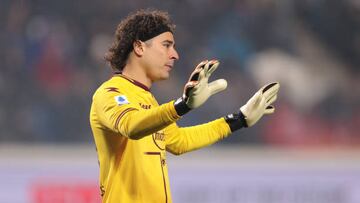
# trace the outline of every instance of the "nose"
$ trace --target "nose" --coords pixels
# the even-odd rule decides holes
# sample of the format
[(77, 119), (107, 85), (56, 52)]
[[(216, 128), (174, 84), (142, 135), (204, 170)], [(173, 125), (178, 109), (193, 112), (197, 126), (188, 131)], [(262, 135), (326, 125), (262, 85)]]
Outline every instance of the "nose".
[(179, 58), (179, 56), (175, 48), (173, 48), (171, 52), (170, 58), (176, 60), (180, 59)]

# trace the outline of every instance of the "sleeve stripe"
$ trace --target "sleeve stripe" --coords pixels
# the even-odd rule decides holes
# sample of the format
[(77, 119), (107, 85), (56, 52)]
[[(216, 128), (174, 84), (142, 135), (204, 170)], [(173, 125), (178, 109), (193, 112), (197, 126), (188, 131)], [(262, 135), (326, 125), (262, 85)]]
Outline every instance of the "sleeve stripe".
[(125, 114), (129, 112), (135, 110), (139, 110), (135, 108), (128, 108), (123, 111), (122, 112), (118, 117), (116, 120), (114, 128), (118, 130), (118, 126), (121, 119)]

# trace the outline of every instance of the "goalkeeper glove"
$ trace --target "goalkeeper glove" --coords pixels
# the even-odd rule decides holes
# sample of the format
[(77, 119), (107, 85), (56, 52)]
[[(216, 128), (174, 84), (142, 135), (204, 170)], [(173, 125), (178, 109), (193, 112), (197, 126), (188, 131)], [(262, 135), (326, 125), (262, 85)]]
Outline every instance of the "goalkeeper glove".
[(271, 104), (277, 99), (277, 95), (280, 85), (278, 82), (268, 84), (263, 87), (257, 92), (255, 94), (246, 104), (241, 107), (239, 113), (231, 114), (225, 117), (226, 122), (228, 123), (230, 127), (232, 132), (243, 127), (248, 127), (252, 126), (265, 114), (270, 114), (274, 112), (275, 108)]
[(200, 106), (211, 96), (219, 92), (224, 90), (227, 86), (227, 82), (223, 79), (219, 79), (210, 83), (208, 83), (209, 78), (211, 75), (217, 68), (219, 64), (219, 61), (215, 60), (210, 61), (206, 60), (199, 63), (191, 75), (189, 79), (184, 88), (183, 94), (180, 98), (175, 101), (174, 105), (178, 115), (182, 116), (183, 115), (192, 109), (196, 108)]

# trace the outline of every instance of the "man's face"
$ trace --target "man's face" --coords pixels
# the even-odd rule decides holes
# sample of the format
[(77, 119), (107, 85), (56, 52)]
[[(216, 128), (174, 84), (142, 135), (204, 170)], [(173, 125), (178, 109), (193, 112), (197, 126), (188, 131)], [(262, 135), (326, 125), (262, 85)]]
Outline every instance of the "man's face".
[(143, 63), (147, 77), (153, 82), (155, 81), (167, 79), (169, 77), (169, 73), (173, 67), (175, 60), (179, 60), (179, 56), (175, 48), (175, 43), (173, 34), (170, 32), (165, 32), (145, 42), (144, 52), (143, 57)]

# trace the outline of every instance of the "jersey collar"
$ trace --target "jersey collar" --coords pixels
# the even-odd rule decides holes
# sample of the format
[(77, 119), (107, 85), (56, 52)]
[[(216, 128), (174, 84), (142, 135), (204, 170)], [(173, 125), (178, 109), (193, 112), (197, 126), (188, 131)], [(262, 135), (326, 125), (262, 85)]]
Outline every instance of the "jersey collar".
[(116, 77), (120, 77), (125, 79), (137, 86), (145, 90), (146, 91), (150, 92), (150, 89), (145, 85), (141, 83), (126, 76), (120, 73), (116, 72), (115, 72), (113, 76)]

